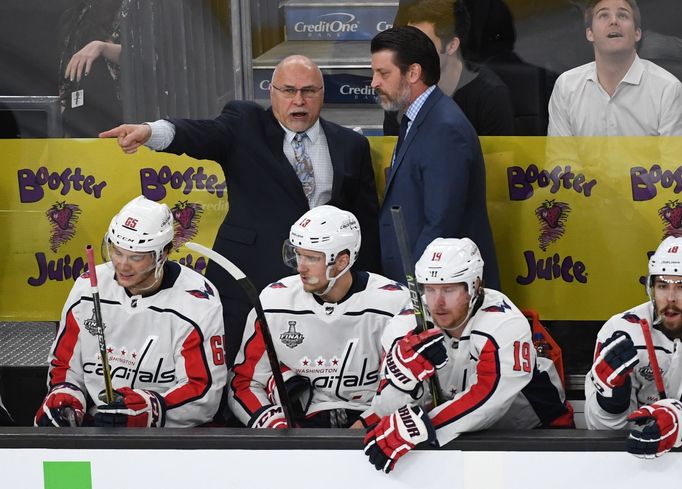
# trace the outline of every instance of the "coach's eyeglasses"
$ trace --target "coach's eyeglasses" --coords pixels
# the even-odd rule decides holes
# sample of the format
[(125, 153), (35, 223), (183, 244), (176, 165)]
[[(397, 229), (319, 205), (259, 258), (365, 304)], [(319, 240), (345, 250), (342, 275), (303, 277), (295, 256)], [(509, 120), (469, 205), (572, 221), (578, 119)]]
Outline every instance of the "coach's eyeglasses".
[(284, 97), (288, 99), (293, 99), (296, 95), (299, 91), (304, 99), (312, 99), (321, 91), (323, 87), (306, 87), (298, 89), (293, 87), (285, 87), (281, 88), (271, 84), (270, 86), (275, 89), (279, 91)]

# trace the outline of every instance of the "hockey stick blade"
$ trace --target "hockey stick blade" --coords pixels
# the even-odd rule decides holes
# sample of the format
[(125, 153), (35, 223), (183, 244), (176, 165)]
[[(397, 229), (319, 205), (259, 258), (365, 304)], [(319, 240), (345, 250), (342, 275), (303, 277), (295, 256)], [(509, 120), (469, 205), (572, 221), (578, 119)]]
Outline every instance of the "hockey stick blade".
[(209, 258), (221, 267), (236, 280), (245, 292), (256, 312), (258, 323), (260, 324), (268, 358), (277, 390), (281, 401), (285, 418), (289, 427), (294, 427), (292, 414), (293, 412), (288, 394), (286, 390), (282, 375), (280, 366), (262, 305), (259, 298), (259, 293), (253, 284), (243, 272), (234, 264), (226, 258), (213, 250), (195, 242), (188, 242), (184, 245), (191, 250), (198, 252)]
[[(425, 311), (418, 288), (414, 270), (415, 269), (412, 257), (412, 253), (408, 241), (408, 236), (400, 205), (391, 207), (391, 214), (405, 277), (410, 295), (416, 322), (415, 333), (421, 333), (427, 329)], [(429, 380), (429, 385), (434, 406), (438, 406), (441, 402), (441, 391), (436, 371), (433, 375)]]

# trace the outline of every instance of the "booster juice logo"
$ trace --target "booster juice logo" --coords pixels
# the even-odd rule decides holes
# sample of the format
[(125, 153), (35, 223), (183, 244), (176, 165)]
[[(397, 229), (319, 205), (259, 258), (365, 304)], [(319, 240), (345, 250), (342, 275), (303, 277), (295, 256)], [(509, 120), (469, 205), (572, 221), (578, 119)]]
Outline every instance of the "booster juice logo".
[(198, 223), (203, 213), (203, 207), (198, 203), (193, 203), (186, 201), (178, 201), (171, 210), (174, 220), (174, 235), (173, 246), (176, 251), (187, 242), (192, 240), (196, 235), (198, 231)]
[(39, 168), (36, 172), (29, 168), (21, 169), (17, 171), (20, 200), (21, 203), (32, 203), (40, 201), (44, 197), (45, 191), (43, 187), (46, 186), (51, 190), (60, 190), (61, 195), (65, 196), (72, 191), (84, 192), (88, 195), (93, 195), (97, 200), (102, 196), (102, 192), (107, 183), (106, 181), (97, 182), (94, 176), (90, 175), (83, 175), (81, 168), (77, 167), (73, 169), (67, 168), (60, 173), (56, 172), (52, 172), (45, 166)]
[(677, 167), (676, 171), (667, 170), (663, 170), (659, 164), (653, 164), (649, 170), (640, 166), (630, 168), (631, 189), (633, 201), (643, 201), (650, 200), (656, 197), (658, 191), (657, 186), (658, 185), (665, 189), (672, 188), (675, 194), (682, 192), (682, 167)]
[(566, 203), (562, 202), (558, 202), (553, 199), (546, 200), (535, 210), (535, 214), (540, 224), (539, 246), (542, 251), (546, 251), (548, 246), (562, 237), (565, 231), (566, 220), (570, 211), (570, 206)]
[(69, 204), (64, 201), (62, 202), (57, 202), (51, 206), (46, 213), (46, 215), (51, 225), (50, 238), (50, 248), (52, 252), (57, 252), (58, 248), (72, 238), (76, 233), (75, 225), (81, 213), (79, 206), (75, 204)]
[(664, 226), (663, 239), (670, 236), (677, 237), (682, 236), (682, 204), (676, 199), (667, 202), (663, 207), (658, 210), (658, 214)]
[(205, 191), (221, 199), (226, 194), (226, 183), (223, 179), (221, 183), (217, 175), (204, 173), (204, 168), (200, 166), (196, 168), (190, 167), (183, 172), (173, 171), (167, 166), (163, 166), (158, 171), (153, 168), (144, 168), (140, 170), (140, 180), (143, 195), (147, 198), (154, 201), (159, 201), (165, 198), (167, 193), (166, 186), (169, 185), (173, 189), (182, 189), (183, 194), (188, 195), (193, 189)]
[(549, 187), (550, 193), (555, 194), (561, 189), (572, 190), (588, 198), (597, 184), (597, 179), (588, 180), (582, 173), (575, 173), (571, 171), (571, 165), (562, 166), (555, 166), (550, 172), (544, 169), (540, 170), (537, 165), (531, 164), (526, 168), (519, 166), (512, 166), (507, 168), (508, 188), (510, 200), (517, 201), (526, 200), (532, 197), (534, 193), (534, 186), (541, 188)]

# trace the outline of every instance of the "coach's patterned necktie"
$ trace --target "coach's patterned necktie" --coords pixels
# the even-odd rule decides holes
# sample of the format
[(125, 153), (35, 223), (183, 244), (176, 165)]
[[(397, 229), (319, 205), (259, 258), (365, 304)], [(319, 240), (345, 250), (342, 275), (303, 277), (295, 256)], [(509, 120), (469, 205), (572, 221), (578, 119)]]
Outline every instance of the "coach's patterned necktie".
[(292, 142), (295, 160), (294, 168), (301, 183), (304, 192), (310, 204), (315, 190), (315, 180), (313, 166), (305, 146), (304, 138), (307, 137), (306, 133), (296, 133)]

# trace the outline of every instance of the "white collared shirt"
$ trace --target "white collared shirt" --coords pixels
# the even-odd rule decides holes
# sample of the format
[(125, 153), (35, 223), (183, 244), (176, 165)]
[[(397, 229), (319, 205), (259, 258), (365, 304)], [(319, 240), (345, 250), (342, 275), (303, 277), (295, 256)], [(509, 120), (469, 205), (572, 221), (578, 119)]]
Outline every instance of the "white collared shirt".
[(630, 68), (611, 97), (603, 88), (598, 81), (595, 62), (588, 63), (563, 73), (556, 82), (549, 104), (549, 117), (548, 136), (673, 136), (682, 135), (682, 83), (672, 74), (648, 60), (642, 60), (637, 55)]
[[(310, 200), (310, 208), (325, 204), (331, 200), (333, 179), (333, 170), (327, 140), (318, 118), (318, 120), (305, 133), (308, 137), (303, 139), (304, 144), (307, 152), (310, 157), (313, 167), (315, 183), (315, 189)], [(297, 133), (292, 131), (280, 124), (285, 132), (283, 147), (284, 153), (290, 163), (295, 167), (295, 157), (292, 142)]]

